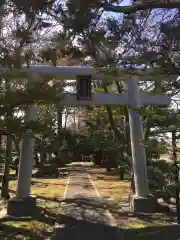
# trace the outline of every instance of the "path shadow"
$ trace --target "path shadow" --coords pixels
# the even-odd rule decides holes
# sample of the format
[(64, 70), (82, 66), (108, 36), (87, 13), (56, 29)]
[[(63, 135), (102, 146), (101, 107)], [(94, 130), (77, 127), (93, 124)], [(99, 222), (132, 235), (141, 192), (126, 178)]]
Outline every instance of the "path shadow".
[(65, 174), (57, 173), (59, 174), (52, 174), (46, 175), (48, 174), (40, 175), (35, 173), (35, 174), (32, 175), (32, 178), (41, 179), (64, 179), (68, 177), (69, 173)]
[(73, 217), (63, 215), (59, 215), (59, 222), (58, 220), (59, 225), (55, 230), (56, 237), (52, 238), (54, 239), (69, 240), (123, 240), (122, 236), (122, 232), (119, 232), (119, 238), (118, 235), (117, 236), (118, 232), (117, 233), (118, 228), (105, 225), (101, 223), (95, 223), (84, 220), (80, 220)]
[(176, 217), (176, 213), (172, 211), (169, 209), (163, 207), (158, 210), (160, 211), (154, 214), (148, 213), (133, 213), (128, 203), (125, 204), (126, 208), (126, 209), (123, 208), (121, 204), (118, 204), (113, 202), (110, 204), (108, 199), (103, 199), (92, 197), (94, 198), (88, 197), (84, 197), (80, 196), (75, 198), (71, 198), (63, 199), (63, 197), (60, 197), (56, 198), (52, 197), (37, 196), (38, 198), (43, 200), (54, 201), (60, 204), (64, 203), (69, 204), (76, 204), (77, 207), (84, 209), (101, 209), (105, 210), (108, 208), (112, 214), (115, 214), (118, 218), (122, 217), (126, 217), (137, 218), (144, 221), (148, 223), (152, 223), (153, 224), (156, 220), (158, 221), (160, 217), (160, 213), (161, 215), (163, 213), (165, 217), (167, 222), (171, 223), (174, 218)]
[[(116, 215), (118, 219), (123, 218), (126, 222), (130, 218), (135, 220), (135, 224), (137, 220), (142, 220), (150, 225), (157, 223), (161, 218), (163, 225), (163, 221), (161, 213), (163, 213), (163, 218), (167, 220), (165, 222), (166, 226), (156, 227), (132, 228), (133, 229), (123, 230), (119, 228), (116, 228), (116, 233), (121, 233), (120, 236), (122, 236), (122, 232), (124, 232), (124, 236), (123, 240), (136, 239), (148, 240), (153, 239), (157, 239), (157, 237), (161, 237), (163, 240), (165, 239), (172, 240), (170, 239), (176, 240), (180, 239), (180, 226), (172, 225), (172, 220), (175, 216), (175, 213), (171, 211), (164, 212), (162, 207), (158, 213), (154, 214), (148, 214), (142, 213), (140, 214), (134, 213), (130, 210), (119, 211), (119, 206), (110, 209), (110, 211), (114, 216)], [(95, 231), (99, 231), (99, 238), (97, 238), (89, 233), (90, 239), (97, 239), (101, 239), (101, 233), (102, 225), (105, 232), (106, 232), (106, 229), (111, 229), (112, 228), (105, 223), (96, 222), (96, 225), (93, 218), (92, 220), (89, 216), (87, 217), (83, 212), (90, 210), (94, 210), (95, 212), (100, 214), (102, 210), (107, 210), (107, 204), (106, 206), (107, 201), (103, 201), (97, 198), (81, 197), (74, 198), (70, 198), (62, 201), (70, 205), (76, 205), (77, 208), (69, 207), (69, 211), (68, 214), (60, 214), (58, 218), (58, 222), (64, 226), (63, 229), (59, 229), (62, 236), (66, 235), (66, 230), (72, 232), (71, 228), (75, 230), (78, 237), (81, 235), (78, 235), (81, 228), (88, 232)], [(81, 209), (80, 210), (82, 219), (81, 220), (77, 219), (78, 214), (77, 213), (77, 209)], [(71, 239), (72, 235), (67, 235), (67, 239)], [(170, 234), (168, 234), (168, 230), (172, 232), (172, 239)], [(109, 230), (107, 230), (107, 232), (112, 232)], [(83, 240), (83, 232), (82, 234), (82, 238)], [(116, 238), (120, 240), (122, 238)], [(106, 239), (106, 236), (103, 238)], [(84, 237), (85, 240), (85, 234)]]
[(163, 240), (178, 240), (180, 237), (180, 226), (170, 226), (154, 227), (136, 228), (127, 230), (116, 227), (108, 226), (104, 224), (100, 223), (94, 223), (84, 220), (79, 220), (75, 218), (67, 216), (59, 215), (59, 226), (55, 229), (56, 237), (52, 239), (71, 240), (75, 239), (80, 240), (85, 240), (83, 239), (90, 240), (157, 240), (159, 237)]
[(103, 208), (99, 207), (99, 206), (95, 208), (92, 206), (83, 205), (79, 205), (72, 203), (74, 204), (67, 204), (63, 203), (62, 205), (63, 209), (61, 209), (60, 213), (61, 217), (63, 216), (67, 216), (75, 218), (80, 220), (81, 219), (85, 220), (89, 222), (97, 222), (101, 223), (106, 224), (108, 225), (107, 218), (107, 216), (105, 220), (105, 212)]
[[(118, 227), (110, 226), (103, 222), (95, 222), (93, 217), (92, 220), (89, 216), (85, 216), (84, 212), (88, 209), (93, 210), (97, 213), (101, 211), (102, 207), (101, 203), (93, 199), (87, 198), (78, 198), (74, 199), (66, 199), (65, 203), (69, 204), (68, 213), (64, 212), (59, 214), (58, 219), (57, 217), (58, 226), (56, 229), (56, 238), (53, 239), (72, 240), (76, 239), (79, 240), (112, 240), (152, 240), (160, 238), (163, 240), (178, 240), (180, 237), (180, 226), (176, 225), (172, 225), (159, 227), (147, 227), (141, 228), (123, 229)], [(141, 215), (134, 214), (135, 219), (138, 217), (145, 220), (151, 225), (150, 215)], [(77, 218), (80, 216), (77, 213), (79, 206), (81, 213), (81, 218)], [(71, 208), (71, 204), (75, 204), (77, 208)], [(155, 217), (152, 221), (156, 221)], [(66, 207), (62, 205), (63, 209)]]
[[(104, 178), (104, 180), (113, 181), (116, 179), (117, 180), (121, 180), (119, 179), (120, 175), (116, 170), (112, 170), (111, 172), (104, 171), (100, 171), (97, 167), (96, 169), (94, 168), (95, 171), (91, 171), (93, 170), (89, 168), (86, 168), (85, 171), (93, 177), (96, 177), (103, 180)], [(127, 181), (125, 180), (131, 181), (131, 177), (132, 178), (129, 173), (125, 172), (124, 173), (124, 180), (122, 181)]]
[(51, 201), (56, 202), (60, 204), (63, 200), (63, 197), (48, 197), (40, 195), (36, 195), (37, 199), (48, 201)]
[[(46, 181), (43, 182), (37, 181), (33, 179), (31, 181), (31, 185), (37, 185), (35, 186), (41, 185), (48, 186), (52, 185), (50, 186), (64, 187), (66, 186), (66, 182), (64, 183), (49, 182), (44, 182)], [(59, 178), (58, 179), (59, 181)]]
[(179, 240), (180, 238), (180, 225), (171, 225), (171, 226), (153, 227), (149, 227), (136, 229), (132, 229), (124, 230), (124, 240), (155, 240), (159, 239), (166, 240)]
[(77, 194), (76, 198), (68, 198), (62, 201), (68, 204), (75, 204), (79, 207), (95, 209), (103, 208), (101, 209), (107, 209), (106, 204), (105, 206), (106, 202), (104, 199), (101, 199), (97, 197), (86, 197), (78, 196)]

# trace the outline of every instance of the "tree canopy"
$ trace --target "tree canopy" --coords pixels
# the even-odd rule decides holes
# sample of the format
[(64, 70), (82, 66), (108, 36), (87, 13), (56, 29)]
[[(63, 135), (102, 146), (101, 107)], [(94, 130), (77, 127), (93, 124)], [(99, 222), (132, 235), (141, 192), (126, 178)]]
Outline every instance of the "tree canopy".
[[(60, 108), (58, 104), (59, 98), (59, 93), (65, 93), (67, 89), (75, 89), (74, 82), (43, 77), (34, 77), (34, 86), (27, 90), (27, 78), (18, 75), (18, 68), (46, 64), (54, 66), (75, 65), (87, 64), (94, 67), (97, 71), (112, 75), (112, 81), (93, 81), (93, 92), (110, 92), (121, 93), (125, 88), (123, 78), (127, 79), (129, 75), (133, 75), (137, 69), (146, 70), (150, 67), (154, 69), (153, 81), (140, 81), (140, 89), (151, 94), (165, 93), (172, 97), (172, 102), (170, 106), (143, 106), (139, 113), (143, 116), (144, 132), (144, 146), (150, 151), (146, 153), (150, 160), (153, 156), (154, 152), (158, 152), (160, 147), (164, 151), (166, 144), (161, 140), (166, 138), (163, 131), (175, 125), (178, 132), (180, 124), (179, 113), (180, 86), (179, 73), (180, 69), (179, 60), (179, 53), (180, 37), (179, 33), (180, 23), (180, 2), (176, 0), (164, 1), (131, 1), (127, 6), (116, 0), (111, 1), (89, 0), (85, 1), (81, 0), (54, 1), (46, 0), (30, 0), (26, 2), (19, 0), (9, 0), (0, 2), (0, 67), (8, 67), (8, 71), (1, 73), (0, 78), (1, 83), (0, 130), (2, 136), (10, 136), (7, 147), (10, 151), (16, 148), (19, 157), (19, 147), (23, 134), (28, 131), (36, 136), (36, 162), (43, 163), (44, 159), (51, 162), (52, 155), (61, 162), (65, 152), (78, 152), (77, 159), (84, 148), (86, 153), (102, 151), (106, 152), (115, 151), (119, 152), (118, 161), (123, 160), (130, 166), (132, 161), (127, 161), (131, 156), (128, 116), (128, 106), (92, 106), (76, 109), (69, 107)], [(27, 104), (33, 104), (38, 110), (36, 122), (25, 123), (24, 117)], [(6, 159), (11, 162), (10, 153), (6, 152)], [(83, 128), (77, 126), (82, 124)], [(120, 80), (116, 79), (120, 76)]]

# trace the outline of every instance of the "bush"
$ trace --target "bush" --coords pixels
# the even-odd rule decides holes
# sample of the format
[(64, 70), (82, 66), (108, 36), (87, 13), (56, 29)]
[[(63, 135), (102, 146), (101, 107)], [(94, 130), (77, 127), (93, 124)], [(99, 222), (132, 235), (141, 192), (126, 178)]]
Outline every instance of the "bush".
[(174, 197), (175, 195), (175, 185), (173, 177), (174, 177), (175, 167), (171, 164), (165, 161), (150, 161), (148, 165), (148, 169), (149, 185), (150, 189), (153, 194), (158, 195), (158, 194), (164, 196), (166, 195)]
[(58, 168), (56, 164), (46, 164), (43, 166), (44, 167), (40, 169), (36, 172), (35, 177), (47, 177), (45, 176), (50, 177), (48, 176), (54, 177), (58, 177), (59, 173)]

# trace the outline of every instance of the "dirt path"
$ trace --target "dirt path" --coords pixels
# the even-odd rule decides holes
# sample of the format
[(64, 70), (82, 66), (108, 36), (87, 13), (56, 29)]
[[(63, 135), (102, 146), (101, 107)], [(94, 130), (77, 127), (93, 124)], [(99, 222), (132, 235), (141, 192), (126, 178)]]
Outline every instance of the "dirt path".
[[(65, 198), (62, 204), (59, 211), (58, 226), (56, 229), (56, 239), (67, 239), (65, 240), (74, 239), (80, 240), (82, 239), (91, 240), (89, 239), (98, 240), (110, 240), (117, 240), (117, 232), (116, 223), (114, 219), (107, 209), (106, 209), (104, 201), (100, 197), (98, 191), (94, 185), (92, 180), (86, 171), (86, 167), (82, 165), (72, 165), (69, 169), (70, 174), (68, 182), (65, 193)], [(119, 240), (124, 239), (118, 237)]]

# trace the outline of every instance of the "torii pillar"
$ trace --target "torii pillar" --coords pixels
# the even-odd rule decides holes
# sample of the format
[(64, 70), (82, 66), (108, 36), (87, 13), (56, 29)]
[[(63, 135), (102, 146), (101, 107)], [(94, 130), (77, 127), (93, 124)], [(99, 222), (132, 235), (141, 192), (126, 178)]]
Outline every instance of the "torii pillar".
[(132, 196), (131, 201), (131, 205), (135, 213), (136, 212), (153, 212), (157, 211), (157, 200), (154, 196), (150, 195), (148, 183), (148, 179), (147, 168), (145, 148), (143, 145), (144, 134), (143, 133), (143, 125), (142, 118), (135, 109), (140, 109), (140, 98), (138, 82), (138, 78), (139, 77), (135, 76), (129, 79), (127, 85), (128, 96), (129, 110), (128, 108), (129, 116), (130, 136), (131, 140), (131, 144), (132, 158), (134, 178), (135, 190), (135, 195)]
[[(18, 217), (26, 216), (30, 216), (35, 213), (36, 209), (36, 198), (31, 196), (30, 194), (31, 184), (32, 172), (33, 164), (34, 146), (35, 140), (32, 134), (33, 133), (28, 133), (28, 132), (24, 134), (22, 141), (20, 160), (19, 164), (19, 168), (17, 184), (16, 193), (15, 197), (11, 198), (8, 202), (7, 210), (7, 214), (10, 215)], [(32, 105), (34, 104), (29, 104), (26, 109), (25, 116), (25, 122), (27, 123), (31, 121), (35, 121), (36, 119), (37, 113), (37, 109)], [(30, 90), (33, 86), (34, 81), (36, 77), (36, 76), (32, 74), (29, 78), (28, 81), (27, 86)]]

